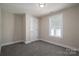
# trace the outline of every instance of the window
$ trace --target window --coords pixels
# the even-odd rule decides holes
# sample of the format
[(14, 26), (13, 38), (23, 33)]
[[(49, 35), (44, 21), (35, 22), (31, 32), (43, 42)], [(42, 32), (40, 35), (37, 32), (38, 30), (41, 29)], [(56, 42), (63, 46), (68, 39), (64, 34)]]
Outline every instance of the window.
[(55, 14), (57, 15), (50, 16), (49, 19), (49, 35), (51, 36), (58, 37), (62, 37), (62, 34), (63, 30), (62, 32), (63, 28), (63, 15), (61, 14)]

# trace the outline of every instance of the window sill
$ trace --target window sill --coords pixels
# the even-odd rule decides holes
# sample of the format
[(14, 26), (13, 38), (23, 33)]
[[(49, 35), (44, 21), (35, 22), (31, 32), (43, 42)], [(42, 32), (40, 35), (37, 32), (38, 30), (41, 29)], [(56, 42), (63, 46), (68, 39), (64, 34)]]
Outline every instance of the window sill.
[(59, 39), (63, 39), (63, 37), (52, 36), (48, 36), (50, 37)]

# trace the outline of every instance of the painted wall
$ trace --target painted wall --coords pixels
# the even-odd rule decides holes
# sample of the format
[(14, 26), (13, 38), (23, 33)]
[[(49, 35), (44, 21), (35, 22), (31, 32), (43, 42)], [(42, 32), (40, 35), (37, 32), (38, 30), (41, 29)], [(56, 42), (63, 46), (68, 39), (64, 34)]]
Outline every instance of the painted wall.
[(38, 40), (38, 19), (37, 18), (26, 14), (26, 42), (24, 43), (30, 43), (30, 42)]
[(4, 10), (0, 11), (2, 12), (2, 31), (3, 29), (2, 34), (2, 46), (5, 45), (6, 45), (18, 42), (24, 41), (23, 32), (22, 30), (24, 30), (23, 25), (24, 19), (23, 21), (24, 17), (23, 15), (16, 15), (8, 12)]
[(2, 13), (2, 31), (3, 29), (2, 34), (2, 39), (3, 37), (2, 41), (2, 45), (9, 44), (7, 43), (13, 42), (14, 36), (14, 23), (15, 25), (14, 20), (14, 15), (6, 11), (1, 11)]
[(1, 46), (2, 34), (2, 24), (1, 13), (1, 8), (0, 10), (0, 53), (1, 51)]
[(29, 15), (21, 14), (13, 14), (9, 12), (8, 12), (5, 10), (0, 11), (2, 12), (2, 21), (3, 19), (2, 24), (2, 31), (3, 29), (2, 34), (2, 39), (3, 37), (2, 41), (2, 45), (1, 43), (2, 47), (4, 45), (6, 45), (18, 42), (26, 42), (26, 43), (38, 40), (38, 19), (35, 17)]
[(14, 35), (14, 39), (15, 37), (14, 41), (20, 41), (24, 42), (25, 38), (25, 17), (24, 16), (26, 15), (22, 14), (15, 14), (14, 16), (15, 20), (14, 18), (15, 22), (15, 26)]
[(58, 13), (62, 13), (63, 15), (63, 27), (64, 25), (63, 30), (63, 36), (64, 34), (63, 39), (59, 38), (51, 37), (49, 35), (49, 22), (48, 21), (50, 14), (47, 16), (41, 17), (39, 21), (40, 23), (39, 27), (40, 31), (39, 30), (40, 34), (40, 39), (48, 42), (62, 46), (70, 48), (75, 50), (75, 49), (79, 50), (79, 7), (77, 6), (78, 7), (73, 7), (60, 11), (53, 14), (53, 13), (50, 15), (54, 15)]

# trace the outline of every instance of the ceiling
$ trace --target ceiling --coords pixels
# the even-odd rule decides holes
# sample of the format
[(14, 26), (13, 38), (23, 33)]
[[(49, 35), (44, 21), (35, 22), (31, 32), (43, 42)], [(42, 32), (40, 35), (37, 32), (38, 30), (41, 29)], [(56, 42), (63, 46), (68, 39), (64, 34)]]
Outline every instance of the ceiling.
[(51, 12), (55, 12), (65, 8), (70, 7), (76, 5), (75, 3), (46, 3), (45, 7), (43, 8), (41, 8), (39, 7), (39, 3), (0, 3), (0, 7), (3, 8), (3, 9), (9, 11), (7, 12), (16, 13), (25, 13), (30, 14), (34, 16), (41, 17), (39, 16), (43, 16), (50, 13)]

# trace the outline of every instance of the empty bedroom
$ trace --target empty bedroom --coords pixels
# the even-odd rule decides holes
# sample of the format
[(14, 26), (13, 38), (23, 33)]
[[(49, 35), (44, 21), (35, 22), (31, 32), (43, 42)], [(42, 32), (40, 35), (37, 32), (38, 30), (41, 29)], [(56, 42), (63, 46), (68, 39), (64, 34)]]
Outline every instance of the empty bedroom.
[(0, 3), (0, 56), (79, 56), (79, 4), (77, 3)]

